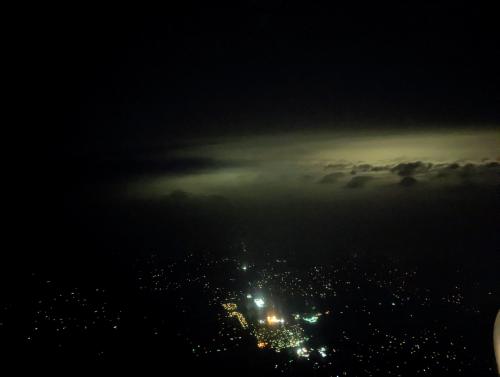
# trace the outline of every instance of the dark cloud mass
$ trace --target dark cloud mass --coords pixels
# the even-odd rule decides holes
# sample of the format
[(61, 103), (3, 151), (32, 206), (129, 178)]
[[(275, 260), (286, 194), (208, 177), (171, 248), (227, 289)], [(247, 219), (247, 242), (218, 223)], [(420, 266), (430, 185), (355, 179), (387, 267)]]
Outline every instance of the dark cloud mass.
[(339, 179), (345, 176), (345, 173), (341, 172), (336, 172), (325, 175), (318, 183), (327, 184), (337, 183)]
[(495, 161), (486, 161), (488, 162), (476, 163), (468, 163), (461, 165), (458, 162), (450, 164), (446, 166), (437, 168), (432, 171), (432, 178), (436, 178), (447, 182), (466, 183), (471, 183), (487, 185), (495, 184), (500, 182), (500, 165)]
[(368, 164), (362, 164), (354, 166), (351, 172), (351, 174), (356, 174), (359, 172), (367, 172), (372, 171), (373, 168), (372, 165)]
[(406, 187), (414, 186), (418, 181), (414, 178), (410, 176), (405, 176), (407, 177), (402, 178), (400, 182), (399, 183), (401, 186)]
[(428, 172), (432, 167), (432, 163), (425, 163), (421, 161), (417, 161), (415, 162), (401, 163), (392, 168), (391, 171), (401, 176), (411, 176), (415, 174)]
[(366, 175), (364, 176), (356, 176), (352, 178), (351, 179), (346, 185), (345, 187), (350, 188), (361, 188), (366, 186), (368, 182), (372, 181), (374, 177)]
[(389, 167), (387, 166), (373, 166), (371, 169), (371, 171), (376, 172), (384, 171), (389, 170)]
[(346, 168), (352, 165), (344, 163), (343, 163), (331, 163), (327, 165), (326, 164), (325, 169), (341, 169)]

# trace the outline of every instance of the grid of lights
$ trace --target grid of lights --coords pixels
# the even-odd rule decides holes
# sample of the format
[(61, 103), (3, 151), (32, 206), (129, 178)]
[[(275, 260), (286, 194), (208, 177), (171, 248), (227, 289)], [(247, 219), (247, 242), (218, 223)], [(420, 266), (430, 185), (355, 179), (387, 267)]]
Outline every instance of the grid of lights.
[(289, 326), (286, 325), (277, 327), (261, 326), (255, 329), (253, 333), (257, 340), (257, 346), (260, 348), (271, 348), (278, 352), (283, 349), (297, 347), (306, 341), (307, 339), (304, 334), (304, 330), (298, 325), (291, 325)]

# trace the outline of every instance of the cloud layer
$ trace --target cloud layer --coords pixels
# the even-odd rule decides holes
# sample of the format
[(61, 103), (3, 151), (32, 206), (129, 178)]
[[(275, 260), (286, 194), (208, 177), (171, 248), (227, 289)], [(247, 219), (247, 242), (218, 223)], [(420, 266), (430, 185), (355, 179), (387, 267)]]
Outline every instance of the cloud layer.
[[(500, 147), (500, 133), (494, 130), (477, 132), (447, 132), (378, 135), (374, 134), (307, 134), (263, 136), (241, 139), (202, 140), (164, 156), (158, 156), (151, 174), (138, 182), (127, 186), (127, 194), (146, 197), (161, 197), (177, 190), (202, 195), (220, 195), (226, 197), (280, 197), (284, 195), (306, 198), (340, 198), (350, 192), (354, 193), (401, 188), (417, 187), (428, 190), (469, 185), (496, 187), (500, 184), (500, 166), (498, 154)], [(164, 171), (158, 171), (158, 166), (165, 167)]]

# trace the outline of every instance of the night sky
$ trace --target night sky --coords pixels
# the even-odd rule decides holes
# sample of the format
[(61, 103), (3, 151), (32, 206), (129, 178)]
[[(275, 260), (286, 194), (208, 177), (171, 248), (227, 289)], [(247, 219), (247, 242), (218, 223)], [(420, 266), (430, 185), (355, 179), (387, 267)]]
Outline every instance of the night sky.
[(385, 9), (354, 5), (350, 8), (325, 7), (324, 3), (305, 5), (301, 2), (245, 2), (235, 7), (188, 5), (157, 12), (124, 8), (107, 10), (79, 9), (53, 25), (48, 25), (53, 34), (45, 47), (48, 67), (68, 92), (79, 96), (78, 113), (72, 112), (68, 132), (79, 146), (84, 140), (93, 145), (100, 139), (104, 144), (162, 138), (170, 141), (181, 136), (197, 136), (201, 134), (254, 133), (258, 131), (327, 128), (365, 126), (379, 128), (388, 122), (404, 128), (414, 125), (493, 124), (498, 121), (499, 54), (495, 13), (490, 10), (452, 5), (400, 5)]
[(500, 307), (500, 236), (500, 58), (498, 18), (492, 8), (441, 2), (400, 3), (389, 7), (275, 0), (238, 2), (232, 6), (191, 2), (154, 8), (73, 6), (63, 9), (44, 9), (26, 30), (27, 42), (19, 49), (29, 53), (20, 66), (27, 73), (37, 117), (19, 140), (34, 155), (17, 170), (30, 181), (23, 186), (22, 234), (8, 256), (2, 276), (5, 294), (0, 315), (0, 332), (15, 354), (42, 361), (104, 363), (163, 365), (168, 372), (180, 367), (188, 375), (200, 369), (222, 375), (345, 376), (496, 375), (492, 338), (493, 323)]

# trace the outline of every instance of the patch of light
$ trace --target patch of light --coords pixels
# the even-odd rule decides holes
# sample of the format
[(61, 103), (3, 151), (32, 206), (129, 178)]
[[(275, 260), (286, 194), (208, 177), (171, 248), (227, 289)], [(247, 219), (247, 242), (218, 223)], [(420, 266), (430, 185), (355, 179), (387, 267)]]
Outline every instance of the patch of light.
[(277, 352), (287, 348), (295, 348), (300, 346), (307, 339), (302, 328), (298, 325), (289, 325), (285, 324), (281, 326), (258, 326), (253, 329), (252, 333), (256, 338), (258, 343), (260, 342), (265, 343), (267, 347)]
[(256, 298), (255, 300), (254, 298), (254, 301), (257, 306), (257, 307), (262, 308), (265, 306), (265, 302), (264, 299), (260, 298)]
[(305, 321), (312, 324), (312, 323), (316, 323), (318, 319), (318, 316), (316, 315), (312, 315), (314, 316), (306, 317), (303, 318), (304, 320)]
[(247, 329), (248, 328), (248, 324), (244, 316), (240, 313), (236, 311), (232, 311), (234, 312), (229, 313), (229, 317), (236, 317), (238, 320), (243, 329)]
[(229, 312), (235, 311), (237, 308), (237, 304), (233, 303), (223, 303), (222, 305), (225, 310)]
[(272, 316), (268, 316), (267, 319), (268, 324), (276, 324), (280, 323), (282, 324), (284, 323), (284, 319), (282, 318), (278, 318), (274, 315)]
[(297, 348), (296, 352), (298, 357), (302, 357), (307, 358), (309, 357), (309, 351), (304, 347), (300, 347), (302, 348)]

